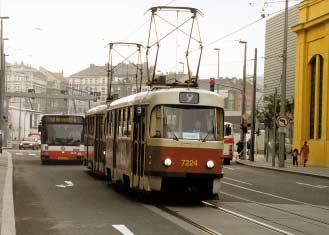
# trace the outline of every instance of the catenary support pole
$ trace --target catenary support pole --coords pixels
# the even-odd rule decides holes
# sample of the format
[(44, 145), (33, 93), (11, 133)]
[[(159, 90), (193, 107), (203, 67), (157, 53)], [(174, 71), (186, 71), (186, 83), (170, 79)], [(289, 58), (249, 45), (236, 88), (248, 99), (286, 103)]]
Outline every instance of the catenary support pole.
[(277, 102), (277, 88), (275, 88), (274, 98), (274, 102), (272, 103), (274, 103), (273, 118), (273, 134), (272, 151), (272, 166), (275, 167), (276, 148), (276, 118)]
[[(245, 45), (244, 50), (244, 55), (243, 74), (243, 83), (242, 102), (242, 107), (241, 111), (242, 115), (241, 124), (243, 124), (246, 114), (246, 66), (247, 48), (247, 42), (245, 41), (239, 41), (239, 43), (241, 43)], [(243, 159), (246, 159), (246, 136), (242, 129), (241, 130), (240, 139), (243, 144)]]
[[(287, 60), (287, 40), (288, 20), (288, 0), (285, 0), (285, 15), (284, 20), (285, 18), (284, 25), (284, 35), (283, 56), (282, 71), (281, 92), (281, 100), (280, 111), (280, 115), (285, 116), (286, 114), (286, 80)], [(285, 163), (284, 159), (285, 157), (285, 129), (281, 128), (280, 127), (279, 138), (279, 167), (284, 167)]]
[(251, 134), (250, 139), (251, 137), (250, 155), (250, 161), (254, 161), (254, 157), (255, 141), (255, 131), (256, 107), (256, 95), (257, 71), (257, 48), (255, 48), (254, 67), (253, 87), (252, 112), (252, 117), (251, 130)]

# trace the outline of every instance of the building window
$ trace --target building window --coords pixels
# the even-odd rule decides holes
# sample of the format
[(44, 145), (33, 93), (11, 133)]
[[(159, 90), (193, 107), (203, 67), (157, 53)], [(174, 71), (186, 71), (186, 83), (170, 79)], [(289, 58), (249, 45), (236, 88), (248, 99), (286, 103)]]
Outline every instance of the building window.
[(310, 63), (310, 112), (309, 135), (310, 139), (314, 139), (314, 129), (315, 105), (315, 82), (316, 76), (315, 78), (316, 72), (316, 57), (313, 57)]
[(309, 63), (310, 75), (310, 111), (309, 118), (309, 138), (312, 139), (316, 138), (321, 140), (322, 132), (322, 107), (323, 101), (322, 103), (323, 95), (323, 57), (319, 55), (314, 55)]
[(323, 87), (323, 58), (322, 56), (318, 56), (319, 64), (319, 87), (318, 104), (318, 139), (320, 139), (322, 134), (322, 111)]

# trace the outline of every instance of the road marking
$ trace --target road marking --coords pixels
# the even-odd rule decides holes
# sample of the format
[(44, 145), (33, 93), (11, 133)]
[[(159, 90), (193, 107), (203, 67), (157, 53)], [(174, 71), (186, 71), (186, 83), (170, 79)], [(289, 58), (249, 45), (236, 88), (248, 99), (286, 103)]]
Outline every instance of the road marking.
[(329, 210), (329, 208), (323, 207), (308, 203), (292, 199), (287, 198), (285, 197), (279, 196), (272, 194), (256, 190), (252, 189), (237, 185), (225, 182), (221, 182), (224, 184), (230, 185), (231, 186), (236, 187), (250, 191), (258, 193), (265, 195), (271, 196), (277, 198), (282, 199), (293, 202), (314, 207), (326, 210)]
[(36, 154), (34, 153), (30, 153), (27, 155), (32, 156), (36, 156)]
[(202, 203), (208, 206), (213, 208), (217, 208), (219, 210), (223, 211), (227, 213), (235, 216), (239, 218), (241, 218), (248, 221), (259, 225), (265, 227), (269, 229), (277, 232), (283, 234), (289, 235), (293, 235), (294, 234), (289, 232), (278, 228), (265, 223), (259, 221), (243, 215), (233, 211), (225, 209), (225, 208), (217, 206), (207, 202), (203, 201), (202, 202)]
[(251, 183), (246, 182), (234, 179), (228, 177), (224, 177), (224, 179), (225, 179), (238, 182), (243, 184), (252, 185)]
[(227, 166), (223, 167), (224, 169), (235, 170), (240, 169), (238, 167), (236, 168), (228, 167)]
[(3, 191), (2, 208), (1, 235), (14, 235), (16, 234), (15, 221), (14, 204), (13, 197), (13, 168), (12, 157), (10, 153), (6, 152), (7, 154), (7, 158), (8, 162), (6, 176)]
[(24, 155), (24, 153), (15, 153), (15, 155)]
[(120, 232), (125, 235), (135, 235), (124, 225), (111, 225)]
[(297, 182), (296, 181), (297, 184), (302, 185), (309, 186), (310, 187), (317, 188), (321, 189), (329, 187), (329, 186), (321, 185), (313, 185), (305, 183)]
[(72, 181), (64, 181), (65, 184), (56, 185), (56, 187), (63, 188), (69, 187), (73, 187), (74, 185)]

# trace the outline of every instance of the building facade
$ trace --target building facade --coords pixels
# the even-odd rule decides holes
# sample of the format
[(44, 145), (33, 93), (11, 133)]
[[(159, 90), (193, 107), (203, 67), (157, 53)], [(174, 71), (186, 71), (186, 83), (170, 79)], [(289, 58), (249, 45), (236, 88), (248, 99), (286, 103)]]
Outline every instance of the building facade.
[[(280, 94), (282, 67), (282, 61), (284, 33), (284, 12), (283, 12), (272, 17), (266, 21), (265, 46), (264, 76), (264, 94), (274, 94), (276, 88), (278, 88), (278, 94)], [(287, 63), (286, 86), (286, 95), (287, 99), (291, 100), (294, 96), (295, 62), (296, 64), (296, 34), (289, 28), (293, 25), (297, 24), (298, 20), (298, 6), (296, 5), (288, 9), (288, 39), (287, 43), (288, 47), (287, 52)]]
[(299, 4), (299, 21), (292, 29), (296, 32), (297, 38), (296, 61), (295, 98), (294, 125), (294, 146), (299, 149), (304, 141), (308, 141), (310, 148), (309, 164), (329, 167), (329, 73), (329, 0), (305, 0)]

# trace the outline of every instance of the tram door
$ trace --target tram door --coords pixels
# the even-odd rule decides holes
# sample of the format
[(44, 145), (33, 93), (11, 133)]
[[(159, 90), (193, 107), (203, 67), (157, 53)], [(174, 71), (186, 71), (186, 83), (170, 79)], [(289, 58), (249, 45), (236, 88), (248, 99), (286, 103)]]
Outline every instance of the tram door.
[[(137, 106), (134, 110), (134, 115), (133, 148), (133, 174), (138, 176), (137, 177), (137, 181), (138, 180), (137, 184), (139, 188), (141, 185), (140, 179), (143, 177), (144, 173), (144, 160), (145, 142), (146, 112), (146, 108), (142, 106)], [(133, 185), (136, 185), (136, 182), (133, 182)]]
[(104, 156), (102, 152), (102, 122), (103, 117), (102, 115), (98, 115), (97, 114), (96, 119), (95, 142), (95, 161), (96, 165), (95, 166), (95, 170), (98, 171), (102, 170), (103, 164), (101, 167), (101, 163), (102, 165), (104, 161)]

